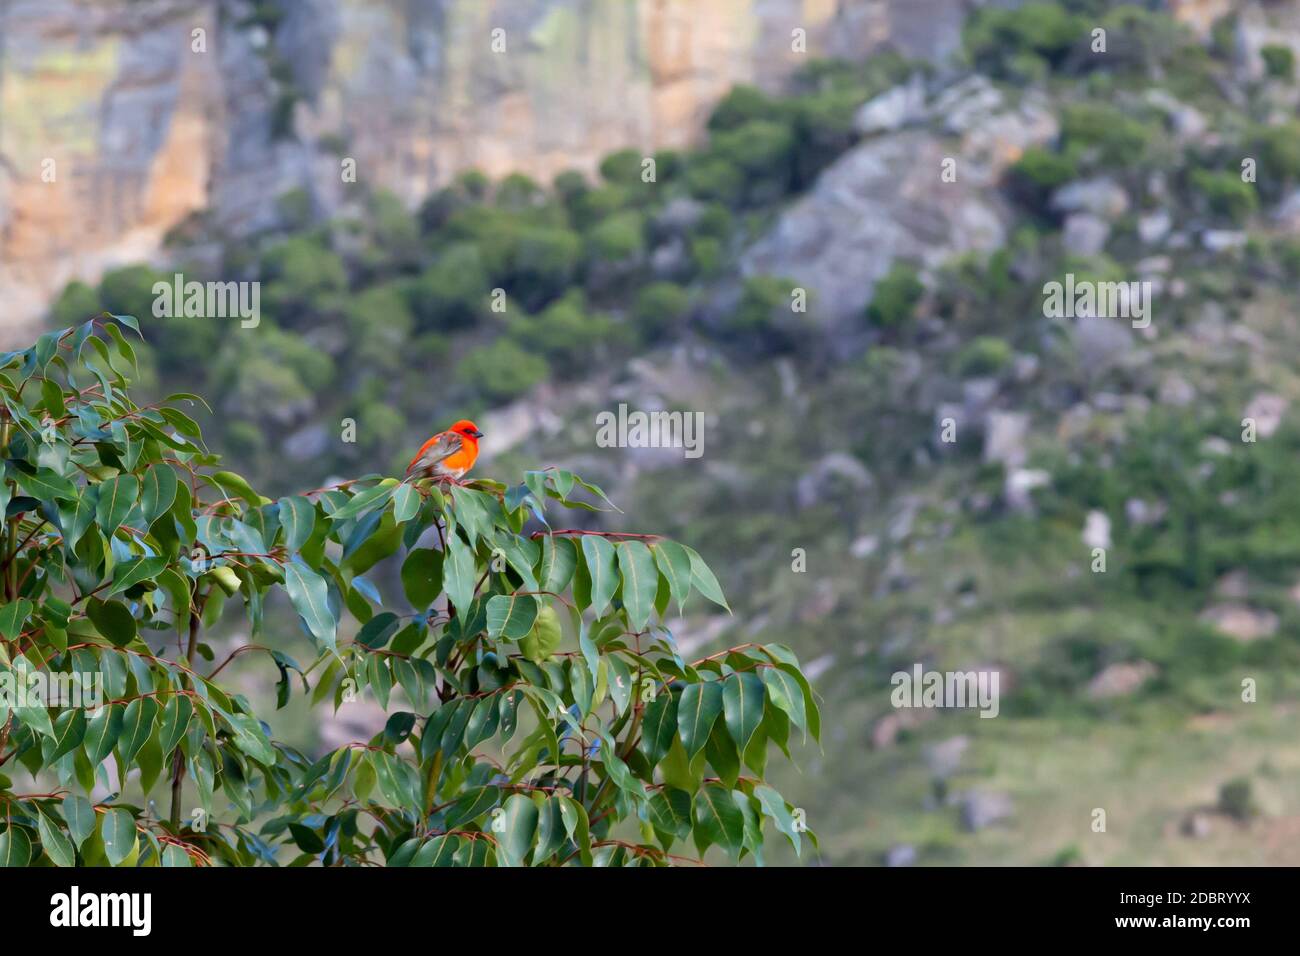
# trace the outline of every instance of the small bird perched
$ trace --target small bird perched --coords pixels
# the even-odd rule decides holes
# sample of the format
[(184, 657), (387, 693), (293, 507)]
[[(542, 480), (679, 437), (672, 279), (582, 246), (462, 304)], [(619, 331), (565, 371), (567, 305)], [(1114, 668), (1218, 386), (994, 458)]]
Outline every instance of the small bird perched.
[(460, 479), (472, 468), (478, 455), (478, 440), (484, 435), (471, 420), (460, 420), (449, 429), (433, 436), (423, 444), (406, 470), (407, 479), (425, 477)]

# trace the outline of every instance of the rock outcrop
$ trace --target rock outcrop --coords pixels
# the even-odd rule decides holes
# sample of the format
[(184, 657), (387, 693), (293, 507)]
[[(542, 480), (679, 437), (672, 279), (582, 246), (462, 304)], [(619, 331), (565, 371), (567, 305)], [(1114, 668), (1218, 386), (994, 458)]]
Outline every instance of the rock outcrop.
[(601, 156), (617, 149), (681, 147), (695, 139), (714, 102), (736, 82), (773, 87), (811, 56), (863, 57), (888, 45), (920, 58), (941, 59), (955, 51), (971, 0), (486, 0), (304, 0), (256, 4), (241, 0), (13, 0), (0, 8), (0, 339), (20, 340), (60, 286), (75, 276), (94, 281), (106, 268), (155, 256), (168, 232), (198, 212), (232, 237), (250, 235), (277, 222), (279, 196), (302, 189), (318, 212), (335, 209), (350, 198), (340, 164), (355, 159), (357, 183), (390, 190), (412, 205), (459, 171), (475, 166), (493, 177), (519, 170), (546, 181), (565, 168), (593, 169)]

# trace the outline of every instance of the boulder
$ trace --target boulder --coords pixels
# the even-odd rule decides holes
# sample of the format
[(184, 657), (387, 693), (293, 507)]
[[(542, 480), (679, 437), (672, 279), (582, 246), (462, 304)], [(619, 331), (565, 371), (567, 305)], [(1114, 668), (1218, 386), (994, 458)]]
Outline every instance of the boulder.
[(1129, 209), (1128, 193), (1113, 180), (1103, 176), (1095, 179), (1073, 181), (1057, 189), (1050, 198), (1050, 206), (1053, 210), (1063, 214), (1084, 212), (1105, 220), (1112, 221), (1124, 215)]
[(870, 473), (860, 460), (847, 452), (839, 451), (829, 453), (818, 460), (798, 479), (795, 490), (796, 502), (800, 510), (812, 507), (832, 493), (836, 485), (846, 486), (853, 491), (861, 491), (871, 486), (872, 480)]
[(898, 129), (923, 118), (925, 109), (925, 92), (921, 74), (915, 74), (907, 83), (893, 88), (871, 99), (860, 108), (855, 117), (854, 126), (859, 133), (866, 135)]
[(1093, 699), (1104, 699), (1130, 695), (1136, 692), (1156, 674), (1156, 667), (1148, 661), (1139, 661), (1110, 664), (1094, 676), (1087, 686), (1087, 695)]
[(1199, 616), (1199, 620), (1210, 625), (1227, 636), (1244, 643), (1273, 635), (1277, 631), (1279, 623), (1278, 615), (1270, 611), (1235, 602), (1226, 602), (1213, 605), (1205, 609)]
[(1111, 545), (1111, 522), (1109, 518), (1104, 512), (1095, 509), (1088, 512), (1081, 537), (1085, 546), (1091, 549), (1108, 549)]
[(1253, 419), (1255, 423), (1257, 436), (1261, 438), (1270, 438), (1280, 426), (1287, 407), (1287, 400), (1280, 395), (1272, 393), (1260, 393), (1253, 398), (1245, 409), (1243, 417)]
[(1088, 213), (1078, 213), (1067, 216), (1063, 227), (1062, 244), (1068, 254), (1080, 257), (1092, 257), (1104, 250), (1110, 234), (1110, 227), (1106, 221), (1095, 215)]
[(959, 798), (959, 810), (962, 826), (972, 833), (999, 822), (1010, 820), (1013, 813), (1013, 804), (1009, 795), (1003, 792), (985, 791), (968, 791)]
[(1002, 463), (1008, 470), (1020, 467), (1027, 457), (1026, 442), (1029, 430), (1029, 416), (1022, 412), (994, 411), (987, 416), (983, 456), (986, 463)]

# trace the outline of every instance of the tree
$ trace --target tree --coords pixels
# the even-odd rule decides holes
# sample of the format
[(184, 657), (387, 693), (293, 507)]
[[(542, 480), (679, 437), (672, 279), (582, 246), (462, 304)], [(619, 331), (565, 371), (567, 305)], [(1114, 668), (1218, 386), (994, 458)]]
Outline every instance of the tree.
[[(545, 506), (594, 511), (612, 508), (601, 489), (560, 468), (527, 472), (521, 482), (409, 483), (374, 475), (271, 501), (205, 449), (199, 427), (178, 405), (202, 400), (186, 394), (139, 406), (127, 394), (135, 354), (122, 329), (139, 330), (134, 318), (105, 315), (79, 327), (47, 334), (26, 350), (0, 355), (0, 428), (6, 525), (0, 539), (0, 864), (237, 865), (321, 863), (325, 865), (668, 865), (716, 845), (733, 858), (761, 857), (767, 823), (800, 849), (803, 817), (762, 779), (770, 744), (786, 750), (791, 727), (817, 737), (820, 722), (812, 691), (788, 648), (743, 644), (688, 664), (661, 619), (695, 593), (726, 608), (717, 579), (696, 551), (658, 536), (552, 527)], [(250, 702), (219, 680), (231, 658), (257, 654), (278, 670), (277, 706), (285, 706), (299, 684), (316, 705), (342, 706), (370, 694), (390, 713), (382, 732), (313, 759), (274, 738)], [(241, 603), (251, 639), (213, 667), (206, 638), (226, 603)], [(284, 652), (278, 614), (288, 610), (315, 645), (316, 659), (304, 668)], [(410, 608), (389, 609), (380, 597), (390, 568)], [(14, 782), (20, 767), (38, 781), (29, 792)]]

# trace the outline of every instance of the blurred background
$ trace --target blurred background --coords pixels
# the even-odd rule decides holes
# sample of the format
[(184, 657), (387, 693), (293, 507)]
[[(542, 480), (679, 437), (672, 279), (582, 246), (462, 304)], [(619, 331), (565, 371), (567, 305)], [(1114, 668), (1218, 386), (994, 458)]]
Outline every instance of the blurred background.
[[(824, 701), (824, 747), (802, 746), (775, 782), (821, 837), (820, 864), (1300, 864), (1300, 522), (1297, 283), (1300, 278), (1300, 1), (1280, 0), (986, 2), (938, 0), (0, 0), (0, 340), (9, 347), (106, 309), (142, 318), (146, 394), (186, 389), (208, 397), (207, 442), (267, 495), (313, 488), (334, 477), (399, 472), (426, 436), (468, 416), (487, 434), (477, 473), (515, 483), (525, 469), (560, 464), (602, 484), (624, 511), (604, 528), (668, 533), (700, 550), (724, 582), (735, 617), (696, 612), (671, 626), (695, 657), (741, 641), (782, 641), (797, 650)], [(922, 667), (999, 672), (1000, 714), (892, 707), (890, 674)], [(1044, 317), (1042, 287), (1064, 277), (1152, 283), (1152, 323)], [(704, 450), (597, 448), (595, 416), (619, 406), (704, 413)], [(153, 318), (154, 281), (184, 278), (260, 282), (261, 324), (214, 318)], [(384, 715), (363, 700), (321, 724), (298, 698), (274, 718), (277, 736), (314, 751), (373, 734)], [(241, 660), (244, 693), (274, 699), (275, 669)], [(287, 613), (263, 640), (310, 654)], [(247, 641), (237, 609), (227, 619), (229, 646)]]

